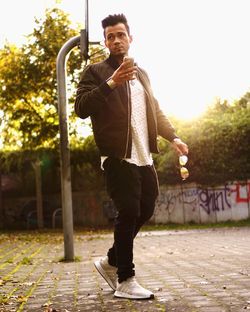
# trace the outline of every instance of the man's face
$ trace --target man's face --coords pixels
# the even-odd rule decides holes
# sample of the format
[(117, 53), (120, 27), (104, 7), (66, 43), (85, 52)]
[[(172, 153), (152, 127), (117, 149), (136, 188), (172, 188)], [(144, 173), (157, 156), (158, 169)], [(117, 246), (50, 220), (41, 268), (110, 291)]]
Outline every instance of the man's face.
[(116, 56), (122, 56), (126, 55), (129, 49), (130, 45), (132, 41), (132, 37), (129, 35), (125, 26), (123, 23), (119, 23), (113, 26), (109, 26), (105, 28), (105, 44), (108, 49), (109, 49), (110, 53)]

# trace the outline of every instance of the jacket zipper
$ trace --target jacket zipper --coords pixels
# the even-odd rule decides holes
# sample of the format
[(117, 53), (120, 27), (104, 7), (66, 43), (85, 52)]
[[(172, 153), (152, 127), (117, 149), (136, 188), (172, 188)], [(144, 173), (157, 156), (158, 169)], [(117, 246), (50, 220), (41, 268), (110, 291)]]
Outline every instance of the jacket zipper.
[[(156, 127), (157, 120), (157, 116), (154, 116), (154, 114), (151, 101), (150, 100), (150, 96), (147, 90), (145, 86), (146, 86), (147, 85), (144, 80), (145, 85), (142, 83), (144, 91), (148, 100), (148, 104), (150, 107), (151, 113), (152, 111), (152, 116), (154, 121), (154, 125), (156, 137), (157, 137), (157, 125)], [(139, 69), (137, 70), (140, 72), (140, 76), (143, 77), (143, 75)]]
[(131, 117), (131, 112), (130, 101), (131, 95), (130, 93), (129, 82), (126, 82), (126, 86), (128, 97), (127, 106), (128, 104), (128, 121), (127, 136), (126, 145), (124, 158), (126, 158), (128, 148), (129, 140), (130, 125)]
[(157, 119), (156, 121), (157, 115), (155, 119), (154, 113), (151, 102), (149, 99), (150, 99), (149, 95), (145, 87), (144, 90), (144, 91), (147, 96), (148, 102), (150, 107), (150, 111), (151, 110), (154, 123), (154, 128), (156, 136), (157, 138), (157, 129), (156, 125)]

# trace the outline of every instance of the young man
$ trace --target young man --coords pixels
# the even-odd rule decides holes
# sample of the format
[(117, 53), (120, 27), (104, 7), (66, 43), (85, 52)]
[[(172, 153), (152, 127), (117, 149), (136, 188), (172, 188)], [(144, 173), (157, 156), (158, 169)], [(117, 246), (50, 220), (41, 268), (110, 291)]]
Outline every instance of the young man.
[(131, 64), (130, 60), (126, 60), (132, 39), (126, 17), (122, 14), (110, 15), (101, 22), (104, 30), (105, 44), (110, 53), (108, 59), (99, 63), (87, 66), (83, 72), (77, 91), (75, 106), (75, 112), (81, 118), (91, 117), (95, 141), (100, 151), (102, 166), (105, 172), (107, 191), (114, 203), (118, 212), (114, 227), (114, 244), (108, 251), (107, 256), (95, 262), (95, 266), (98, 271), (114, 291), (116, 297), (135, 299), (148, 299), (154, 297), (153, 293), (139, 285), (135, 278), (135, 273), (133, 259), (133, 245), (134, 239), (143, 224), (153, 216), (155, 203), (158, 193), (158, 179), (154, 167), (151, 153), (158, 153), (157, 136), (159, 135), (170, 141), (179, 155), (188, 153), (187, 145), (180, 140), (175, 133), (172, 125), (160, 109), (157, 101), (153, 95), (147, 73), (141, 68)]

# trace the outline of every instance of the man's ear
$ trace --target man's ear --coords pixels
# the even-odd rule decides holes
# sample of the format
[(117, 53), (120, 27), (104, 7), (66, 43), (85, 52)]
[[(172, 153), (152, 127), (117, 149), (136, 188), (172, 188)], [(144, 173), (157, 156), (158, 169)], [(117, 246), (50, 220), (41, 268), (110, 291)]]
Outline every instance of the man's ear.
[(133, 40), (133, 36), (131, 35), (129, 35), (130, 42), (131, 44)]

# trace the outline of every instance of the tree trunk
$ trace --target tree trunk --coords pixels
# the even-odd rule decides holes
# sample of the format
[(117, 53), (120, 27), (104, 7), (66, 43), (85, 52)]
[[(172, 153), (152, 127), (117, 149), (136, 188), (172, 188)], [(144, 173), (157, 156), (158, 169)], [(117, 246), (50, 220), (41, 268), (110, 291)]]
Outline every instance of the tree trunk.
[(41, 170), (41, 164), (40, 160), (36, 160), (36, 161), (32, 163), (35, 173), (36, 187), (36, 194), (37, 212), (37, 224), (39, 229), (45, 228), (44, 227), (43, 213), (42, 194), (42, 189)]
[(4, 221), (4, 214), (3, 199), (2, 184), (2, 178), (1, 169), (0, 172), (0, 229), (3, 229)]

